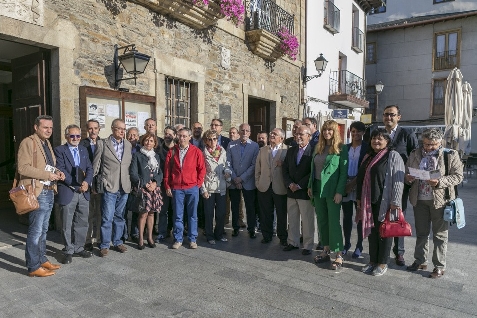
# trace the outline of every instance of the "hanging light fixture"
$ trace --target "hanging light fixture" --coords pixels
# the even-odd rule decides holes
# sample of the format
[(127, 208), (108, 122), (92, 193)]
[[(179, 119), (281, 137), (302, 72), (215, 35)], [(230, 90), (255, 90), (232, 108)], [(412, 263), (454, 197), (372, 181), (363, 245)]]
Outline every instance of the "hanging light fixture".
[(325, 70), (328, 62), (323, 56), (324, 55), (320, 53), (320, 56), (314, 61), (315, 67), (318, 73), (317, 75), (310, 76), (306, 76), (306, 72), (305, 70), (305, 75), (303, 78), (303, 82), (305, 83), (315, 78), (320, 77)]
[[(125, 80), (134, 79), (136, 86), (137, 74), (143, 74), (150, 60), (150, 56), (137, 52), (135, 44), (125, 46), (121, 47), (115, 46), (114, 58), (115, 74), (115, 88), (118, 88), (119, 82)], [(122, 65), (124, 70), (127, 74), (131, 74), (134, 76), (127, 78), (119, 78), (119, 73), (120, 65)], [(119, 55), (118, 51), (124, 49), (122, 55)]]

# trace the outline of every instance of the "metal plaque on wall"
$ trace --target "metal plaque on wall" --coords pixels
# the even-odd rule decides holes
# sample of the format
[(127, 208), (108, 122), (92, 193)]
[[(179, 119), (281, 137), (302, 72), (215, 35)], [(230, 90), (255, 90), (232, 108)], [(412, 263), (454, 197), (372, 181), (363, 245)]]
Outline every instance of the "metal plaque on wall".
[(223, 126), (222, 128), (224, 133), (230, 129), (231, 125), (231, 106), (229, 105), (219, 104), (219, 117), (223, 122)]

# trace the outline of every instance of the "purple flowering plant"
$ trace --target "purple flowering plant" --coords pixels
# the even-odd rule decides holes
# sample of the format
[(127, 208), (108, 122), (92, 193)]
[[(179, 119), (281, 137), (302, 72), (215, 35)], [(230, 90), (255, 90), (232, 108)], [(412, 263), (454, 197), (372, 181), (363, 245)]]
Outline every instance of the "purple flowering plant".
[(298, 55), (299, 43), (297, 37), (292, 34), (284, 27), (282, 27), (277, 33), (277, 34), (281, 41), (280, 46), (280, 50), (292, 60), (296, 60), (296, 56)]
[[(244, 19), (245, 9), (243, 5), (242, 0), (219, 0), (220, 5), (221, 9), (221, 13), (225, 15), (226, 19), (233, 22), (237, 26), (243, 23)], [(208, 6), (209, 2), (215, 0), (192, 0), (192, 4), (199, 6)]]

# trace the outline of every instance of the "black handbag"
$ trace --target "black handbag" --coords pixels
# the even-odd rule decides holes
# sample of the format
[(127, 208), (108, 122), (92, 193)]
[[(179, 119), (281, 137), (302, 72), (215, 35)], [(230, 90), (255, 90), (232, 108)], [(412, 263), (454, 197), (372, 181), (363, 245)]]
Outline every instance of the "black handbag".
[(147, 197), (146, 196), (142, 190), (140, 184), (140, 180), (137, 186), (137, 187), (133, 188), (131, 192), (132, 199), (131, 202), (130, 210), (133, 212), (139, 212), (137, 213), (144, 211), (146, 208), (146, 201)]

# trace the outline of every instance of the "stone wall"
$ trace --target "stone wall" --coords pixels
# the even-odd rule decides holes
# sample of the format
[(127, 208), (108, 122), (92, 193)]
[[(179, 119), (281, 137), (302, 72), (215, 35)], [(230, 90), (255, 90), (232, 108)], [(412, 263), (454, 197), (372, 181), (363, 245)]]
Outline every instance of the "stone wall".
[[(85, 0), (81, 1), (67, 0), (56, 1), (45, 1), (45, 9), (54, 13), (49, 15), (70, 22), (78, 31), (74, 52), (73, 65), (59, 65), (72, 69), (76, 78), (72, 84), (76, 86), (89, 86), (112, 89), (114, 85), (113, 46), (118, 45), (136, 44), (138, 51), (152, 56), (156, 61), (151, 60), (145, 74), (139, 76), (135, 86), (133, 81), (121, 81), (121, 87), (128, 88), (130, 92), (158, 96), (158, 119), (164, 105), (163, 94), (163, 77), (170, 74), (158, 72), (162, 67), (156, 64), (164, 60), (161, 56), (173, 57), (177, 61), (186, 61), (204, 68), (203, 104), (199, 101), (199, 119), (207, 123), (219, 112), (218, 108), (219, 104), (232, 105), (231, 124), (237, 124), (246, 118), (244, 111), (247, 96), (244, 92), (244, 87), (256, 87), (266, 92), (266, 96), (275, 96), (274, 101), (278, 101), (281, 94), (287, 96), (285, 104), (276, 106), (282, 113), (286, 111), (289, 117), (298, 117), (298, 107), (301, 98), (300, 75), (301, 61), (293, 61), (283, 58), (276, 61), (273, 71), (265, 65), (265, 61), (248, 50), (242, 31), (237, 30), (236, 34), (230, 34), (231, 24), (226, 22), (228, 28), (214, 27), (201, 31), (195, 30), (130, 1), (118, 0)], [(230, 69), (225, 69), (221, 67), (221, 47), (231, 50)], [(300, 0), (288, 1), (286, 8), (300, 8), (304, 1)], [(79, 106), (77, 94), (71, 111), (78, 120)], [(184, 68), (187, 63), (178, 63), (173, 67)], [(301, 27), (295, 24), (295, 32), (300, 33)], [(281, 122), (281, 115), (277, 114), (277, 124)], [(191, 70), (181, 69), (182, 74)], [(163, 124), (159, 118), (159, 127)], [(218, 25), (225, 25), (222, 20)]]

